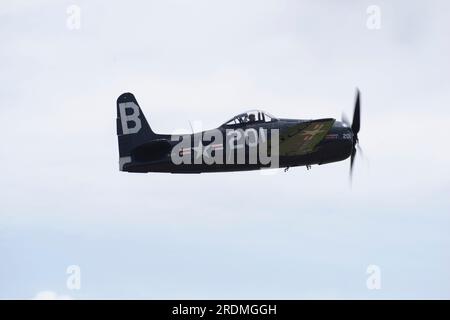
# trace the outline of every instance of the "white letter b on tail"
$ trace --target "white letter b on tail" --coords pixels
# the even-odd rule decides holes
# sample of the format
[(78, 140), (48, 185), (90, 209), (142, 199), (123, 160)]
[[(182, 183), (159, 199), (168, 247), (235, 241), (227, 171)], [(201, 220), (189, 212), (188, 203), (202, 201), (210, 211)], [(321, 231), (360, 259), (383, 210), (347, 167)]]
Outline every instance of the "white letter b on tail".
[[(132, 134), (138, 133), (142, 127), (142, 124), (139, 115), (140, 115), (139, 108), (134, 102), (127, 102), (125, 103), (120, 103), (119, 106), (121, 122), (123, 135)], [(133, 127), (129, 127), (129, 122), (133, 122), (135, 124)], [(127, 115), (127, 110), (132, 110), (131, 114)]]

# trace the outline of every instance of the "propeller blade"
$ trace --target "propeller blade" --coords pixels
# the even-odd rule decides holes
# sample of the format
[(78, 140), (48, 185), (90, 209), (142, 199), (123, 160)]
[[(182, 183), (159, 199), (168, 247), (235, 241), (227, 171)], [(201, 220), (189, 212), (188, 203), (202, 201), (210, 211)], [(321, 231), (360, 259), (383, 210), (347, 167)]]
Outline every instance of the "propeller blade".
[(357, 143), (356, 145), (358, 153), (360, 154), (361, 158), (365, 159), (365, 158), (362, 147), (358, 144), (360, 143)]
[(352, 151), (351, 157), (350, 168), (350, 181), (352, 181), (353, 169), (355, 157), (357, 151), (355, 147), (354, 147)]
[(342, 122), (348, 127), (352, 127), (351, 126), (350, 122), (346, 114), (344, 113), (342, 113), (341, 118)]
[(352, 124), (351, 127), (351, 129), (356, 137), (360, 130), (360, 93), (359, 89), (357, 89), (355, 105)]

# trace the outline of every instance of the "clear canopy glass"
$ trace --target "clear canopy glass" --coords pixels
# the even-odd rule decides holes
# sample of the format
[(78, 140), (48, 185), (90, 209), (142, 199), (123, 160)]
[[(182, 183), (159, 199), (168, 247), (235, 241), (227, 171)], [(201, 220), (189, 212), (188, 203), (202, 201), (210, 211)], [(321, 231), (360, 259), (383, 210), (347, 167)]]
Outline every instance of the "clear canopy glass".
[(263, 123), (276, 121), (277, 119), (272, 115), (268, 113), (261, 110), (251, 110), (244, 113), (238, 115), (234, 117), (225, 123), (224, 122), (224, 126), (230, 126), (242, 124), (259, 123)]

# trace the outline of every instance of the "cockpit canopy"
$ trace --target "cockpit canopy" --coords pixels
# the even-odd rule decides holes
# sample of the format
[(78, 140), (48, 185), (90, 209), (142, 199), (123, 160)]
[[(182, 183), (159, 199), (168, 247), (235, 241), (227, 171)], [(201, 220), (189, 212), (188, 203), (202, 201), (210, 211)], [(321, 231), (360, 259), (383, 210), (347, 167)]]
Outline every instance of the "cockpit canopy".
[(250, 111), (240, 114), (234, 117), (222, 125), (225, 126), (230, 126), (255, 123), (265, 123), (277, 121), (278, 119), (266, 112), (259, 110), (250, 110)]

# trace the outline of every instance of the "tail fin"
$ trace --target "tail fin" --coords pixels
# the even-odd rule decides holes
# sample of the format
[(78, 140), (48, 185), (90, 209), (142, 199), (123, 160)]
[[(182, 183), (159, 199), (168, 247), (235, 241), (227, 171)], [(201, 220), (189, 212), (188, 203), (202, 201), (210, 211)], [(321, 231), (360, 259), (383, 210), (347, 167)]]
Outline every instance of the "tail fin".
[(131, 93), (124, 93), (117, 98), (117, 118), (116, 122), (119, 148), (120, 164), (120, 169), (122, 170), (124, 164), (131, 161), (131, 151), (137, 147), (151, 140), (156, 139), (157, 135), (152, 131), (146, 119), (133, 94)]

